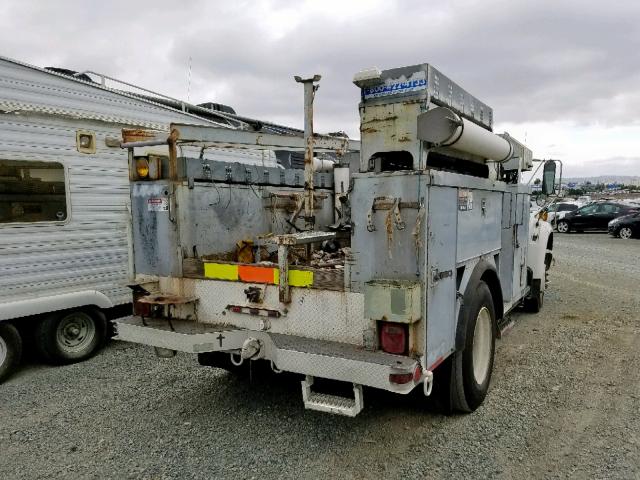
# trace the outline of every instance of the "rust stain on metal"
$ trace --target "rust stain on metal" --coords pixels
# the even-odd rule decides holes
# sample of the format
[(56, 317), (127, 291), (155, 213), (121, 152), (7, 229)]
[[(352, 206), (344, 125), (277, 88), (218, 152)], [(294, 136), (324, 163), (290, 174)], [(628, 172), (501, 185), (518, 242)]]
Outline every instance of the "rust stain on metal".
[(361, 128), (361, 133), (377, 133), (378, 131), (379, 130), (372, 127), (368, 127), (366, 128)]
[(398, 140), (398, 142), (410, 142), (411, 140), (411, 138), (409, 136), (405, 135)]
[(176, 143), (180, 136), (179, 130), (173, 127), (168, 138), (169, 152), (169, 176), (171, 180), (177, 180), (178, 173), (177, 162), (177, 150)]
[(391, 121), (398, 119), (398, 115), (393, 115), (383, 118), (375, 117), (362, 123), (361, 125), (366, 125), (370, 124), (381, 123)]
[(180, 137), (180, 133), (178, 129), (177, 128), (173, 128), (171, 131), (169, 136), (168, 139), (169, 142), (176, 142)]
[(387, 241), (387, 245), (388, 255), (389, 259), (392, 259), (392, 249), (391, 249), (393, 241), (393, 218), (392, 220), (393, 211), (394, 210), (390, 209), (387, 214), (385, 218), (385, 226)]
[(153, 130), (137, 129), (122, 129), (122, 135), (123, 143), (127, 143), (143, 141), (149, 140), (155, 138), (158, 133), (161, 133)]
[(184, 297), (176, 295), (170, 294), (155, 294), (141, 297), (136, 301), (139, 303), (161, 305), (174, 305), (190, 303), (195, 301), (197, 297)]

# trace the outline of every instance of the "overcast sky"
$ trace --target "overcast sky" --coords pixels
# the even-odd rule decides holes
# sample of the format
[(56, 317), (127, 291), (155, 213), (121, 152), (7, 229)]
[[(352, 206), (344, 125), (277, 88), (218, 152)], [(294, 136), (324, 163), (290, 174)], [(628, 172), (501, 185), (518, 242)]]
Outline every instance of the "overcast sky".
[(378, 1), (180, 1), (57, 1), (1, 0), (0, 7), (0, 54), (36, 65), (97, 71), (196, 103), (212, 101), (230, 105), (240, 114), (302, 127), (302, 88), (293, 81), (293, 75), (322, 74), (321, 86), (316, 96), (316, 131), (345, 130), (351, 137), (358, 137), (358, 90), (351, 82), (354, 72), (373, 65), (382, 69), (429, 62), (494, 109), (495, 132), (507, 131), (533, 148), (535, 157), (560, 158), (565, 162), (567, 176), (582, 176), (606, 174), (640, 175), (640, 1), (546, 1)]

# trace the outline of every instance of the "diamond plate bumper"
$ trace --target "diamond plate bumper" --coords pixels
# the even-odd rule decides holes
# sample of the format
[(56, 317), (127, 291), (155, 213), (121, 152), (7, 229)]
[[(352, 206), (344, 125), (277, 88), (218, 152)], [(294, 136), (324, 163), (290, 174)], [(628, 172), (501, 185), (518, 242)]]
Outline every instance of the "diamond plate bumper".
[(400, 393), (408, 393), (417, 385), (412, 381), (405, 384), (397, 384), (389, 382), (390, 374), (412, 373), (418, 365), (418, 360), (408, 357), (364, 350), (359, 347), (343, 343), (310, 339), (296, 336), (270, 333), (263, 331), (230, 328), (222, 325), (206, 324), (183, 320), (149, 319), (134, 316), (114, 321), (117, 333), (116, 339), (141, 344), (189, 353), (220, 352), (239, 353), (246, 341), (252, 339), (259, 341), (261, 348), (259, 354), (254, 357), (272, 361), (278, 369), (310, 376), (348, 382)]

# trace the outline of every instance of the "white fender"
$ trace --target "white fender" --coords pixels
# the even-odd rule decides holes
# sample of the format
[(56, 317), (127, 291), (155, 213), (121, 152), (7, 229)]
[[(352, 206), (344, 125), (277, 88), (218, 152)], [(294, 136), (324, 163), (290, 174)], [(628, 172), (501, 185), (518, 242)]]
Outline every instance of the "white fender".
[(88, 290), (41, 297), (32, 298), (0, 304), (0, 321), (72, 308), (92, 305), (101, 308), (110, 308), (114, 306), (113, 302), (104, 294), (98, 291), (92, 290)]
[(552, 226), (548, 222), (541, 220), (535, 215), (531, 215), (529, 229), (529, 237), (527, 257), (527, 265), (532, 271), (533, 275), (533, 279), (540, 279), (541, 290), (545, 289), (546, 269), (545, 258), (547, 253), (553, 253), (547, 249), (548, 241), (553, 232)]

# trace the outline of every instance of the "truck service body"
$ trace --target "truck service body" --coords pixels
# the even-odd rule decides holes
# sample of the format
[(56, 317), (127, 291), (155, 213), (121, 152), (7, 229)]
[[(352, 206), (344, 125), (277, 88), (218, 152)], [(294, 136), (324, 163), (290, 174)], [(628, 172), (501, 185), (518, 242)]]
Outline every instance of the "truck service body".
[[(124, 134), (123, 145), (129, 148), (131, 166), (140, 159), (136, 150), (145, 144), (167, 145), (166, 174), (155, 179), (136, 179), (133, 166), (132, 199), (135, 272), (159, 277), (157, 283), (137, 286), (134, 316), (115, 322), (119, 339), (153, 346), (163, 356), (179, 351), (198, 354), (201, 364), (232, 367), (259, 360), (269, 361), (274, 370), (303, 374), (302, 391), (305, 408), (353, 416), (363, 408), (362, 385), (405, 394), (419, 386), (429, 396), (436, 376), (451, 409), (471, 412), (483, 402), (491, 377), (495, 340), (508, 321), (508, 313), (522, 303), (535, 312), (541, 307), (551, 255), (552, 233), (548, 224), (529, 215), (530, 186), (518, 183), (521, 171), (532, 169), (532, 152), (510, 136), (492, 134), (493, 111), (427, 63), (382, 71), (369, 69), (356, 75), (353, 82), (361, 89), (360, 118), (361, 144), (336, 136), (317, 136), (311, 130), (312, 103), (308, 93), (319, 79), (297, 80), (305, 84), (305, 139), (294, 136), (269, 137), (254, 131), (225, 132), (216, 128), (173, 124), (170, 133), (150, 132), (147, 144)], [(181, 156), (180, 146), (247, 148), (274, 148), (266, 144), (293, 149), (306, 148), (305, 170), (278, 171), (267, 167), (241, 168), (231, 164)], [(353, 399), (313, 391), (315, 377), (353, 383)], [(332, 172), (314, 171), (313, 151), (336, 151)]]

